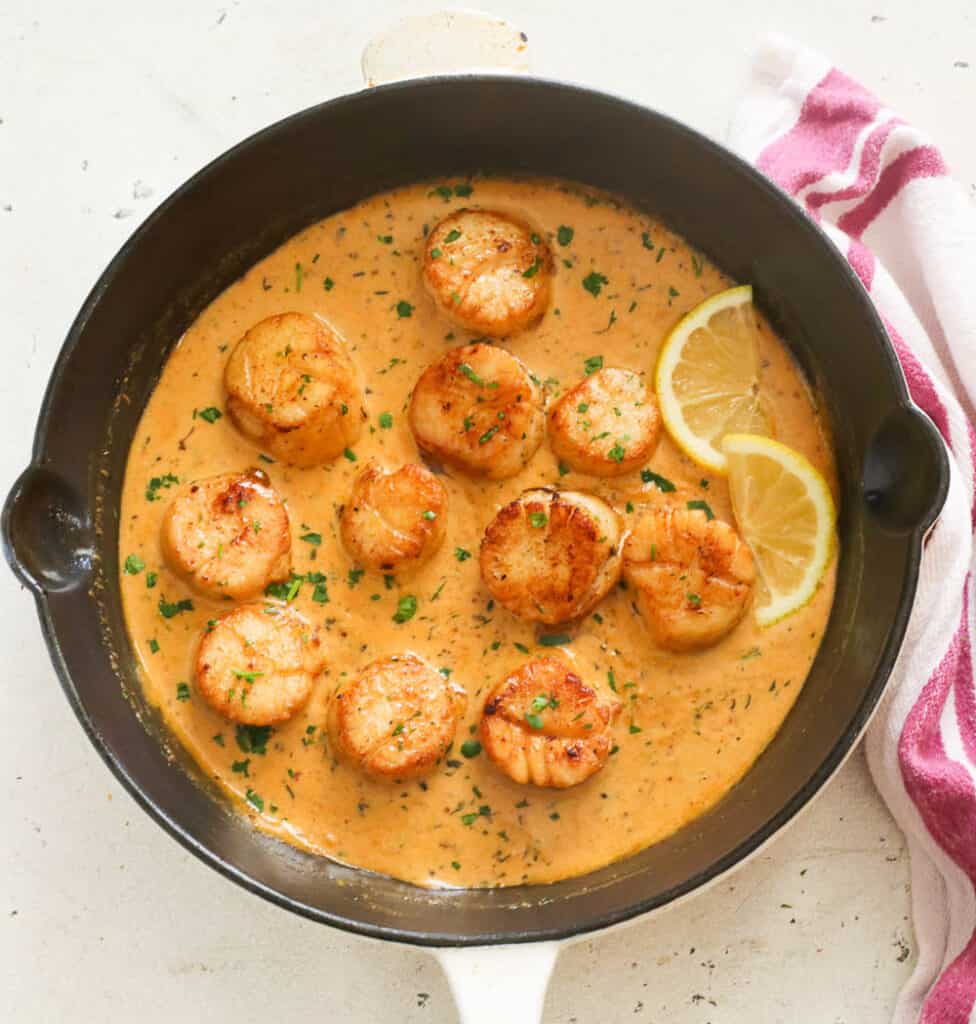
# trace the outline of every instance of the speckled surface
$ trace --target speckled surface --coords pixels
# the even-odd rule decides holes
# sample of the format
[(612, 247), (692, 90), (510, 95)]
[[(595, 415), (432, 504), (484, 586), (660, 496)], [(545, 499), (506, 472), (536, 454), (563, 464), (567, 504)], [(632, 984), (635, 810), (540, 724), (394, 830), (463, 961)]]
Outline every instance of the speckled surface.
[[(0, 851), (0, 1020), (120, 1023), (137, 1015), (142, 1022), (276, 1020), (304, 1014), (357, 1024), (379, 1020), (449, 1024), (457, 1018), (439, 966), (425, 953), (356, 939), (288, 916), (231, 885), (191, 858), (137, 809), (90, 748), (57, 687), (27, 595), (6, 572), (0, 574), (0, 641), (6, 654), (0, 739), (0, 795), (7, 819)], [(354, 5), (173, 0), (150, 9), (111, 0), (95, 5), (8, 0), (0, 9), (0, 339), (7, 361), (0, 388), (5, 428), (0, 458), (3, 491), (26, 462), (45, 381), (69, 322), (103, 266), (139, 221), (186, 176), (232, 143), (289, 112), (360, 85), (359, 55), (368, 38), (394, 18), (438, 4), (363, 0)], [(738, 872), (689, 902), (630, 928), (582, 942), (562, 952), (547, 999), (545, 1024), (637, 1021), (688, 1024), (765, 1021), (883, 1022), (913, 961), (907, 862), (901, 836), (876, 796), (859, 751), (797, 824)], [(956, 110), (976, 98), (976, 14), (968, 0), (919, 5), (912, 0), (834, 0), (778, 6), (774, 18), (766, 0), (723, 2), (568, 2), (552, 17), (552, 0), (485, 0), (481, 7), (512, 19), (527, 32), (536, 72), (577, 79), (641, 99), (721, 138), (756, 39), (773, 27), (819, 47), (937, 139), (966, 188), (976, 195), (976, 135), (959, 131)]]

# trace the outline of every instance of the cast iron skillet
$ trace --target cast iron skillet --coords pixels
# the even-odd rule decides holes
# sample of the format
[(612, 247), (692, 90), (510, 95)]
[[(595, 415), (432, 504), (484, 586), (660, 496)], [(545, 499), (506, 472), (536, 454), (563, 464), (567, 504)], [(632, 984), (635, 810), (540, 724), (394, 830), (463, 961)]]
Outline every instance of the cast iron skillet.
[[(18, 576), (33, 590), (48, 645), (67, 697), (94, 745), (123, 784), (153, 817), (200, 858), (248, 889), (315, 920), (380, 938), (441, 946), (519, 942), (566, 937), (617, 923), (688, 893), (741, 860), (786, 823), (817, 792), (852, 747), (880, 697), (903, 635), (914, 593), (923, 536), (941, 509), (948, 483), (947, 457), (934, 427), (910, 402), (895, 357), (872, 306), (840, 255), (790, 200), (726, 150), (662, 115), (610, 96), (553, 82), (490, 76), (463, 76), (412, 81), (371, 90), (308, 109), (259, 133), (210, 164), (168, 199), (129, 240), (99, 280), (70, 330), (43, 402), (31, 464), (14, 486), (2, 515), (6, 555)], [(117, 551), (119, 497), (129, 440), (171, 347), (200, 311), (248, 267), (302, 227), (388, 187), (427, 179), (439, 181), (472, 171), (559, 176), (603, 188), (661, 216), (739, 281), (749, 282), (824, 401), (835, 438), (841, 485), (841, 551), (836, 601), (823, 644), (797, 705), (753, 770), (716, 808), (670, 838), (618, 864), (547, 887), (432, 892), (304, 854), (251, 828), (190, 764), (142, 698), (119, 604)]]

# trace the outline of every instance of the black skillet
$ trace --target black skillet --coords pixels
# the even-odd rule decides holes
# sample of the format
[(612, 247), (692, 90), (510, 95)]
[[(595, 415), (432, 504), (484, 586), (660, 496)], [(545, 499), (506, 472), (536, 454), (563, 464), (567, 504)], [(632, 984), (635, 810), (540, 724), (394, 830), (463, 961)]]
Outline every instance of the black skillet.
[[(487, 75), (418, 80), (374, 89), (308, 109), (261, 132), (214, 161), (171, 196), (128, 241), (97, 283), (68, 334), (44, 399), (31, 462), (8, 497), (2, 522), (6, 555), (15, 572), (33, 592), (48, 647), (67, 696), (89, 737), (120, 781), (155, 819), (198, 857), (255, 893), (318, 921), (374, 937), (432, 946), (516, 943), (571, 937), (634, 917), (695, 890), (746, 857), (794, 816), (843, 762), (876, 706), (899, 648), (913, 599), (923, 538), (942, 506), (948, 483), (948, 461), (934, 426), (910, 402), (895, 356), (872, 305), (839, 253), (794, 204), (754, 170), (717, 145), (669, 118), (617, 98), (553, 82)], [(200, 311), (248, 267), (301, 228), (387, 187), (475, 171), (560, 176), (616, 193), (662, 217), (738, 281), (748, 282), (821, 397), (833, 429), (840, 474), (840, 562), (835, 604), (821, 649), (795, 708), (760, 761), (715, 809), (664, 841), (620, 863), (551, 886), (469, 891), (429, 891), (304, 854), (249, 827), (168, 738), (157, 713), (143, 701), (123, 621), (117, 579), (118, 508), (128, 443), (171, 347)]]

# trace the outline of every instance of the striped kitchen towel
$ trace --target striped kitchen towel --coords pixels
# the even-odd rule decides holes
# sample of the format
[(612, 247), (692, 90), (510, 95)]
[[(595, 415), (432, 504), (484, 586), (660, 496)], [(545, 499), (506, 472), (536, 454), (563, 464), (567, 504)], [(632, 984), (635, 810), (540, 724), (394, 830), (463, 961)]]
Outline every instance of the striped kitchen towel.
[(951, 481), (946, 507), (925, 548), (917, 596), (904, 645), (885, 698), (867, 733), (867, 754), (874, 781), (907, 838), (911, 861), (913, 915), (918, 951), (917, 965), (897, 1001), (894, 1024), (961, 1024), (976, 1019), (976, 711), (971, 640), (974, 634), (973, 547), (976, 440), (972, 425), (976, 390), (976, 207), (950, 175), (937, 148), (870, 93), (822, 57), (781, 37), (769, 37), (760, 50), (750, 84), (731, 126), (731, 145), (794, 198), (845, 255), (879, 309), (901, 362), (912, 398), (936, 423), (951, 452)]

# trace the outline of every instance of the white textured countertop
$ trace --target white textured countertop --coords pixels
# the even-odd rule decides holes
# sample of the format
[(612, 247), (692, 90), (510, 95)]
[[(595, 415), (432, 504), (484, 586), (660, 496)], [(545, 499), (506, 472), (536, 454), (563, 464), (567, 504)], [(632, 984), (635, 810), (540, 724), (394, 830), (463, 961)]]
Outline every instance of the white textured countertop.
[[(0, 638), (5, 656), (0, 692), (0, 796), (6, 820), (0, 845), (0, 1021), (29, 1022), (278, 1021), (300, 1016), (361, 1024), (381, 1020), (450, 1024), (456, 1015), (441, 970), (423, 951), (362, 941), (291, 916), (247, 894), (196, 861), (152, 823), (121, 790), (83, 736), (58, 687), (27, 595), (6, 571), (0, 573)], [(360, 86), (359, 53), (373, 33), (400, 15), (443, 6), (404, 0), (363, 0), (343, 5), (303, 0), (173, 0), (153, 5), (5, 0), (0, 9), (0, 344), (7, 363), (0, 383), (5, 439), (0, 445), (0, 485), (4, 492), (26, 463), (42, 391), (67, 327), (101, 269), (142, 218), (184, 178), (234, 142), (288, 113)], [(875, 795), (859, 751), (797, 824), (745, 867), (701, 896), (631, 928), (579, 943), (562, 953), (549, 993), (545, 1022), (592, 1024), (629, 1020), (678, 1024), (772, 1021), (883, 1023), (913, 960), (906, 857), (901, 836)], [(976, 101), (976, 14), (970, 0), (819, 0), (805, 4), (759, 0), (600, 0), (483, 0), (480, 7), (509, 18), (528, 33), (535, 72), (584, 81), (647, 102), (721, 139), (758, 36), (775, 28), (818, 47), (934, 137), (965, 186), (976, 194), (976, 132), (961, 133), (957, 113)]]

